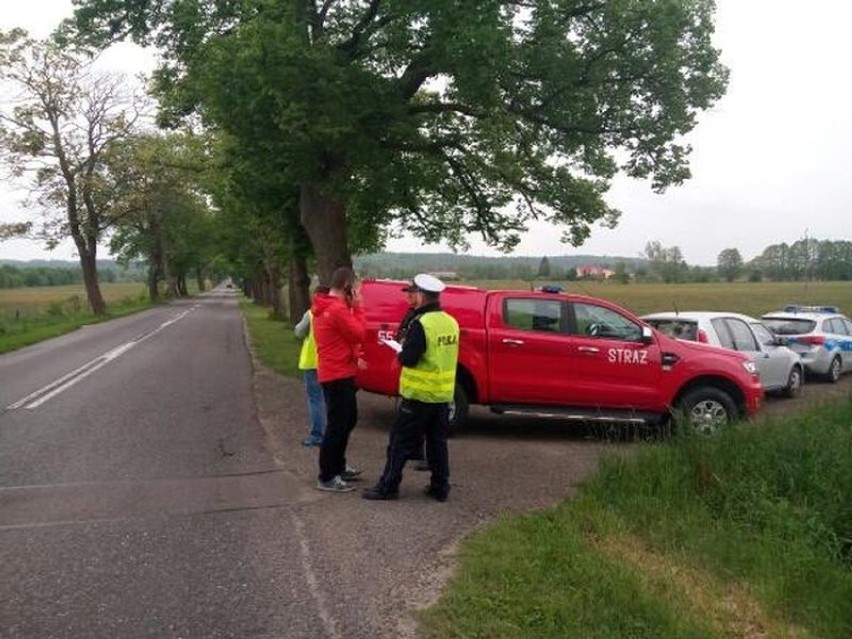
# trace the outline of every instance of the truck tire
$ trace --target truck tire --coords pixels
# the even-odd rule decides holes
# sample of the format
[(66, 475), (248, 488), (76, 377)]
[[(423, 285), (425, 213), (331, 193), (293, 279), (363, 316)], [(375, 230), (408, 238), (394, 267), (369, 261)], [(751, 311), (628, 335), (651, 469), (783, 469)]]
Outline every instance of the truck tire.
[(469, 409), (469, 402), (466, 390), (460, 383), (456, 383), (454, 391), (454, 397), (449, 406), (449, 432), (451, 434), (460, 429), (464, 428), (467, 422)]
[(687, 392), (678, 404), (679, 414), (677, 418), (689, 430), (698, 434), (709, 435), (714, 433), (728, 425), (738, 417), (738, 413), (735, 403), (727, 393), (720, 389), (712, 386), (701, 386)]

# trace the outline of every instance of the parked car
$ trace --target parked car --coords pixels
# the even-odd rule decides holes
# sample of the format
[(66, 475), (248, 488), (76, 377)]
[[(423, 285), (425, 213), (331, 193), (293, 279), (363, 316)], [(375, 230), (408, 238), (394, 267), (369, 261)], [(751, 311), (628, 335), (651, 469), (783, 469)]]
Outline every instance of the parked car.
[[(472, 287), (449, 285), (441, 296), (441, 307), (458, 321), (460, 328), (460, 348), (451, 425), (459, 429), (465, 422), (470, 404), (483, 404), (498, 413), (526, 413), (589, 421), (658, 422), (674, 412), (699, 431), (711, 431), (760, 409), (763, 393), (755, 365), (748, 356), (706, 345), (672, 339), (642, 322), (637, 316), (605, 300), (555, 291), (489, 291)], [(363, 390), (393, 396), (398, 393), (400, 369), (393, 350), (380, 340), (391, 337), (407, 309), (402, 290), (407, 282), (365, 279), (360, 288), (367, 325), (367, 338), (362, 346), (366, 368), (358, 371), (357, 382)]]
[(776, 335), (759, 320), (743, 314), (726, 312), (667, 312), (647, 315), (641, 317), (649, 324), (667, 335), (677, 338), (708, 343), (748, 354), (754, 361), (760, 374), (761, 382), (766, 392), (780, 392), (789, 397), (796, 397), (801, 391), (804, 378), (804, 368), (800, 356), (784, 344), (784, 340)]
[(789, 305), (782, 310), (763, 315), (762, 320), (774, 333), (786, 339), (788, 346), (799, 354), (807, 371), (834, 383), (840, 379), (842, 373), (852, 370), (852, 322), (834, 306), (813, 306)]

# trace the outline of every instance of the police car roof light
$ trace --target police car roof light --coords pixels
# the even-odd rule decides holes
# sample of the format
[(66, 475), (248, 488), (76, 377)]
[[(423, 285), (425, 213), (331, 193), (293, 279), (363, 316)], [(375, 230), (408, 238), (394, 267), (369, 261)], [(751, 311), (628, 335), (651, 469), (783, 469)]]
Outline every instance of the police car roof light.
[(562, 293), (564, 290), (564, 288), (558, 285), (545, 285), (540, 288), (540, 292), (549, 293)]
[(792, 304), (784, 307), (784, 312), (795, 313), (805, 312), (818, 313), (839, 313), (838, 307), (834, 306), (809, 306)]

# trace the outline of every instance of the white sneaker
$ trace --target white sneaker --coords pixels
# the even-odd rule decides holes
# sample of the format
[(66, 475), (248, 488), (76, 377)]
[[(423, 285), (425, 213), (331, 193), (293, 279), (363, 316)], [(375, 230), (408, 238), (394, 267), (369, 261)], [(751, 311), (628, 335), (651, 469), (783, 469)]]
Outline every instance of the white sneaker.
[(350, 492), (355, 490), (355, 487), (348, 484), (338, 475), (334, 477), (330, 480), (325, 482), (318, 480), (317, 485), (317, 489), (319, 490), (331, 492)]

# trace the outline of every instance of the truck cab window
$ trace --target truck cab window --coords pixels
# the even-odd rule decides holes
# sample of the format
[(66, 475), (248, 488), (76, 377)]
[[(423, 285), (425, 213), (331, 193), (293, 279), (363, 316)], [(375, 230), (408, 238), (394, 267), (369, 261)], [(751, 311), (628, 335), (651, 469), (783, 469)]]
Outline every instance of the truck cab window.
[(515, 329), (543, 332), (562, 332), (563, 303), (557, 300), (544, 300), (525, 298), (509, 298), (504, 301), (503, 314), (503, 323)]

